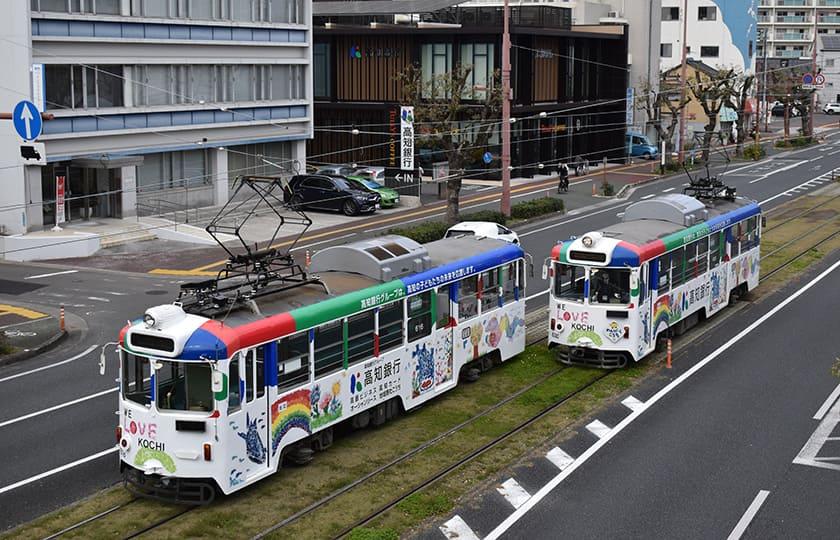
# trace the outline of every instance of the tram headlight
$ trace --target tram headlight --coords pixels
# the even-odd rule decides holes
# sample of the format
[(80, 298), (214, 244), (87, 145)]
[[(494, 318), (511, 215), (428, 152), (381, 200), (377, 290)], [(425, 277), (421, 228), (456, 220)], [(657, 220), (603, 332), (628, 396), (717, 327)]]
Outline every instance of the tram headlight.
[(128, 451), (131, 447), (131, 438), (128, 434), (124, 434), (120, 439), (118, 444), (119, 444), (120, 449), (123, 451)]
[(144, 316), (143, 320), (145, 325), (149, 328), (150, 328), (154, 327), (156, 322), (154, 317), (151, 314), (147, 313)]
[(594, 242), (593, 238), (590, 236), (586, 235), (581, 240), (584, 247), (589, 248), (593, 246)]

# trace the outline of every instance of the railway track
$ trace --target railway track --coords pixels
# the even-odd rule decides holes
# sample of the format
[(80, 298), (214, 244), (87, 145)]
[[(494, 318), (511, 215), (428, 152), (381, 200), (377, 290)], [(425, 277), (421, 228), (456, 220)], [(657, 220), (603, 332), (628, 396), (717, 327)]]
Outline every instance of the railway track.
[[(302, 518), (315, 512), (341, 496), (390, 470), (414, 456), (428, 449), (521, 396), (567, 368), (563, 366), (551, 371), (468, 419), (333, 492), (256, 534), (254, 539), (261, 539), (294, 523)], [(541, 410), (432, 475), (340, 531), (334, 538), (346, 537), (354, 528), (364, 526), (410, 497), (471, 462), (546, 416), (599, 382), (610, 376), (613, 371), (605, 371), (602, 375), (591, 381)], [(762, 274), (759, 281), (763, 282), (803, 257), (813, 250), (840, 236), (840, 228), (788, 256), (778, 265)], [(143, 499), (134, 498), (76, 523), (43, 539), (50, 540), (61, 537), (114, 514)], [(189, 513), (198, 507), (187, 507), (123, 537), (129, 540), (145, 535)], [(761, 257), (762, 261), (790, 247), (832, 224), (836, 220), (833, 218), (788, 241)], [(529, 328), (533, 328), (533, 333), (529, 332), (528, 346), (544, 341), (547, 324), (540, 321), (541, 309), (530, 315)], [(802, 211), (764, 230), (764, 235), (812, 213), (838, 199), (838, 195)]]

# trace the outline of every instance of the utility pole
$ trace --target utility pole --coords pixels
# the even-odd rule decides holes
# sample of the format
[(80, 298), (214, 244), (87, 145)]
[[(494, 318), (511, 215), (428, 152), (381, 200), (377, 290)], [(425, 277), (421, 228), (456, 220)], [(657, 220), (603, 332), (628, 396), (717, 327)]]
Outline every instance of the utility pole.
[(510, 131), (511, 127), (510, 116), (510, 79), (511, 73), (510, 56), (509, 11), (509, 0), (504, 0), (504, 17), (502, 43), (502, 153), (501, 160), (502, 186), (501, 209), (502, 214), (509, 217), (511, 212), (510, 191), (510, 165), (511, 161), (510, 144)]
[[(683, 9), (683, 36), (681, 46), (682, 47), (680, 81), (681, 92), (680, 93), (680, 104), (685, 103), (687, 87), (687, 46), (688, 0), (684, 0)], [(679, 135), (678, 162), (684, 163), (684, 151), (686, 131), (686, 108), (684, 105), (680, 111), (679, 127), (680, 131)]]
[[(769, 70), (768, 66), (767, 57), (768, 53), (767, 48), (767, 39), (768, 29), (765, 28), (762, 36), (763, 46), (763, 88), (762, 88), (764, 108), (764, 131), (769, 132), (769, 121), (770, 111), (769, 104), (767, 101), (767, 74)], [(761, 110), (760, 106), (758, 110)]]
[(817, 77), (817, 58), (818, 36), (818, 11), (819, 7), (815, 5), (813, 32), (812, 61), (812, 72), (814, 88), (811, 97), (811, 104), (809, 112), (809, 131), (808, 135), (813, 138), (815, 133), (814, 118), (814, 114), (817, 104), (816, 75)]

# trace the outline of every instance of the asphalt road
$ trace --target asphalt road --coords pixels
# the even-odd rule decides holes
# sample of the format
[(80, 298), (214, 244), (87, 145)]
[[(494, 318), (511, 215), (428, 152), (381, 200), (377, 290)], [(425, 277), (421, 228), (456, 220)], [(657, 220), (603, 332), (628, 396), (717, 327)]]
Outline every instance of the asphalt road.
[[(835, 429), (832, 440), (823, 438), (818, 466), (792, 463), (820, 424), (814, 417), (834, 403), (829, 397), (840, 382), (828, 373), (840, 349), (835, 339), (840, 301), (840, 268), (834, 264), (835, 271), (728, 348), (627, 425), (504, 533), (503, 538), (726, 538), (735, 530), (747, 538), (837, 538), (840, 526), (837, 502), (840, 498), (840, 429)], [(727, 341), (738, 328), (730, 328), (689, 353), (697, 359), (704, 358)], [(765, 300), (759, 313), (748, 311), (738, 318), (744, 326), (777, 304)], [(798, 284), (776, 298), (781, 301), (802, 285)], [(840, 403), (831, 412), (840, 420)]]
[[(123, 271), (116, 272), (56, 265), (0, 264), (0, 280), (6, 280), (0, 299), (54, 305), (63, 301), (71, 321), (79, 321), (73, 337), (52, 352), (26, 362), (0, 369), (0, 462), (5, 464), (0, 471), (0, 529), (8, 528), (119, 481), (116, 453), (106, 453), (113, 447), (116, 403), (113, 358), (106, 378), (97, 375), (98, 350), (89, 349), (114, 340), (125, 321), (140, 316), (146, 307), (174, 300), (179, 280)], [(565, 215), (517, 228), (524, 247), (535, 259), (535, 276), (528, 281), (528, 310), (544, 307), (547, 283), (540, 279), (540, 266), (555, 242), (615, 223), (623, 209), (634, 201), (682, 189), (686, 177), (682, 175), (638, 187), (628, 200), (608, 200), (584, 209), (574, 208), (585, 201), (589, 183), (577, 185), (568, 197), (573, 209)], [(725, 180), (742, 194), (760, 201), (766, 210), (802, 193), (812, 191), (827, 181), (819, 176), (840, 165), (840, 139), (832, 136), (824, 146), (779, 155), (770, 161), (730, 167)], [(370, 230), (318, 243), (317, 248), (382, 233)], [(29, 279), (24, 278), (75, 269), (74, 273)], [(43, 287), (23, 293), (34, 282)], [(65, 360), (81, 355), (78, 359), (61, 364)], [(55, 364), (49, 368), (34, 372), (29, 371)]]

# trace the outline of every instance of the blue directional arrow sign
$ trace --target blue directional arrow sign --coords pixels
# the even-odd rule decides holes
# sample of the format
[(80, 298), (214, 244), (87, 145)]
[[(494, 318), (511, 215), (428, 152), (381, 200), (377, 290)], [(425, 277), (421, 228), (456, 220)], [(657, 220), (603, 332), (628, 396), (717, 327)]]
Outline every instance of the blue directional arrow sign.
[(485, 164), (490, 164), (493, 158), (492, 154), (489, 152), (485, 152), (483, 155), (483, 160)]
[(42, 121), (40, 113), (35, 105), (31, 102), (23, 100), (16, 105), (13, 111), (13, 121), (15, 129), (21, 138), (27, 141), (35, 140), (40, 136), (42, 128)]

